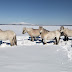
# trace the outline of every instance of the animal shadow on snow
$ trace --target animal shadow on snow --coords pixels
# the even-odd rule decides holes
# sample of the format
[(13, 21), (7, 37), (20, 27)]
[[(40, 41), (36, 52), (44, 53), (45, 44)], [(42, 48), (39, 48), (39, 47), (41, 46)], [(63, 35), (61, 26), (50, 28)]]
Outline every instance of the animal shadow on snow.
[(72, 40), (72, 39), (67, 38), (69, 39), (67, 40)]
[[(35, 41), (38, 41), (40, 37), (36, 37), (37, 38), (33, 40)], [(32, 41), (31, 40), (31, 38), (30, 36), (28, 40)]]
[(12, 44), (5, 42), (1, 42), (3, 43), (1, 44), (6, 43), (6, 45), (10, 45)]
[[(37, 43), (42, 43), (42, 41), (41, 39), (40, 41), (41, 37), (35, 37), (37, 38), (33, 40), (35, 41), (39, 41), (35, 43), (39, 44)], [(54, 41), (49, 41), (46, 43), (54, 43)], [(28, 40), (32, 41), (31, 40), (31, 38), (30, 36)]]
[[(71, 38), (68, 38), (68, 40), (72, 40)], [(66, 41), (65, 38), (62, 40)]]
[[(46, 43), (54, 43), (56, 41), (49, 41)], [(43, 43), (42, 40), (38, 40), (40, 41), (35, 43)]]

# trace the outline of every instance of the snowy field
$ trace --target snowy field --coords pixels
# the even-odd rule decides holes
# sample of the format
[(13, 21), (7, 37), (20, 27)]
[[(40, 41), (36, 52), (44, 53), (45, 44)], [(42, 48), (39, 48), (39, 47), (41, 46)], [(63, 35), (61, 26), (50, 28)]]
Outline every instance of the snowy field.
[[(11, 48), (9, 41), (3, 41), (3, 42), (0, 46), (0, 72), (72, 72), (72, 49), (71, 44), (72, 46), (72, 40), (71, 40), (72, 38), (69, 38), (69, 41), (65, 42), (64, 40), (63, 42), (63, 38), (62, 36), (58, 45), (54, 45), (53, 42), (54, 41), (49, 41), (49, 43), (48, 43), (45, 45), (44, 45), (40, 42), (41, 38), (39, 38), (39, 40), (32, 42), (31, 43), (30, 38), (28, 34), (26, 33), (27, 34), (22, 34), (22, 31), (23, 27), (33, 28), (37, 29), (40, 27), (38, 26), (32, 26), (16, 25), (0, 25), (0, 29), (5, 30), (12, 30), (16, 33), (17, 37), (17, 46), (12, 46)], [(46, 29), (51, 31), (55, 30), (60, 29), (60, 26), (42, 26)], [(72, 26), (64, 26), (67, 28), (72, 29)]]

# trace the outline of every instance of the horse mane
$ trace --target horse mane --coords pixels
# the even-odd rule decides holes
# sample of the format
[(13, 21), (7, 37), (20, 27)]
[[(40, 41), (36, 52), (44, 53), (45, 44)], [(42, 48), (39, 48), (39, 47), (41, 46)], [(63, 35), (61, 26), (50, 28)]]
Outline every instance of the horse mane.
[(44, 31), (50, 32), (50, 31), (43, 28)]
[(33, 28), (26, 28), (27, 31), (29, 31), (33, 30)]
[(59, 28), (57, 31), (61, 32), (60, 31)]

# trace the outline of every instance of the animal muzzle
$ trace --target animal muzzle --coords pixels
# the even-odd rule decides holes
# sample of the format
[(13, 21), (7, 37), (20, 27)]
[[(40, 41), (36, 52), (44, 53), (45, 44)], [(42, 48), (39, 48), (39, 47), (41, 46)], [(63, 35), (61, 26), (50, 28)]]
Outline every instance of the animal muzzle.
[(24, 32), (21, 33), (24, 34)]
[(40, 33), (41, 35), (41, 32)]
[(65, 35), (64, 34), (64, 32), (61, 32), (61, 36)]

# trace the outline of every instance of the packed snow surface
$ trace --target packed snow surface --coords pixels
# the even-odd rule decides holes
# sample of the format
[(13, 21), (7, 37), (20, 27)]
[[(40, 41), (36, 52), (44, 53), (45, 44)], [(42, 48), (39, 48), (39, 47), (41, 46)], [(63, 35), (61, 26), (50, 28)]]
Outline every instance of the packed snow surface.
[[(37, 41), (32, 42), (31, 40), (30, 42), (30, 36), (26, 33), (27, 34), (22, 34), (22, 31), (23, 27), (32, 28), (38, 29), (39, 26), (32, 26), (16, 25), (0, 25), (0, 29), (5, 30), (12, 30), (16, 33), (17, 37), (17, 46), (10, 46), (10, 42), (8, 40), (6, 41), (1, 41), (3, 42), (0, 46), (0, 72), (72, 72), (72, 46), (71, 48), (72, 44), (72, 39), (70, 36), (69, 41), (63, 41), (63, 38), (65, 37), (62, 36), (58, 45), (54, 45), (53, 40), (51, 41), (47, 41), (49, 42), (45, 45), (42, 44), (40, 36)], [(60, 28), (60, 26), (42, 26), (46, 29), (51, 31), (56, 30)], [(67, 28), (72, 29), (72, 27), (70, 26), (64, 26)]]

